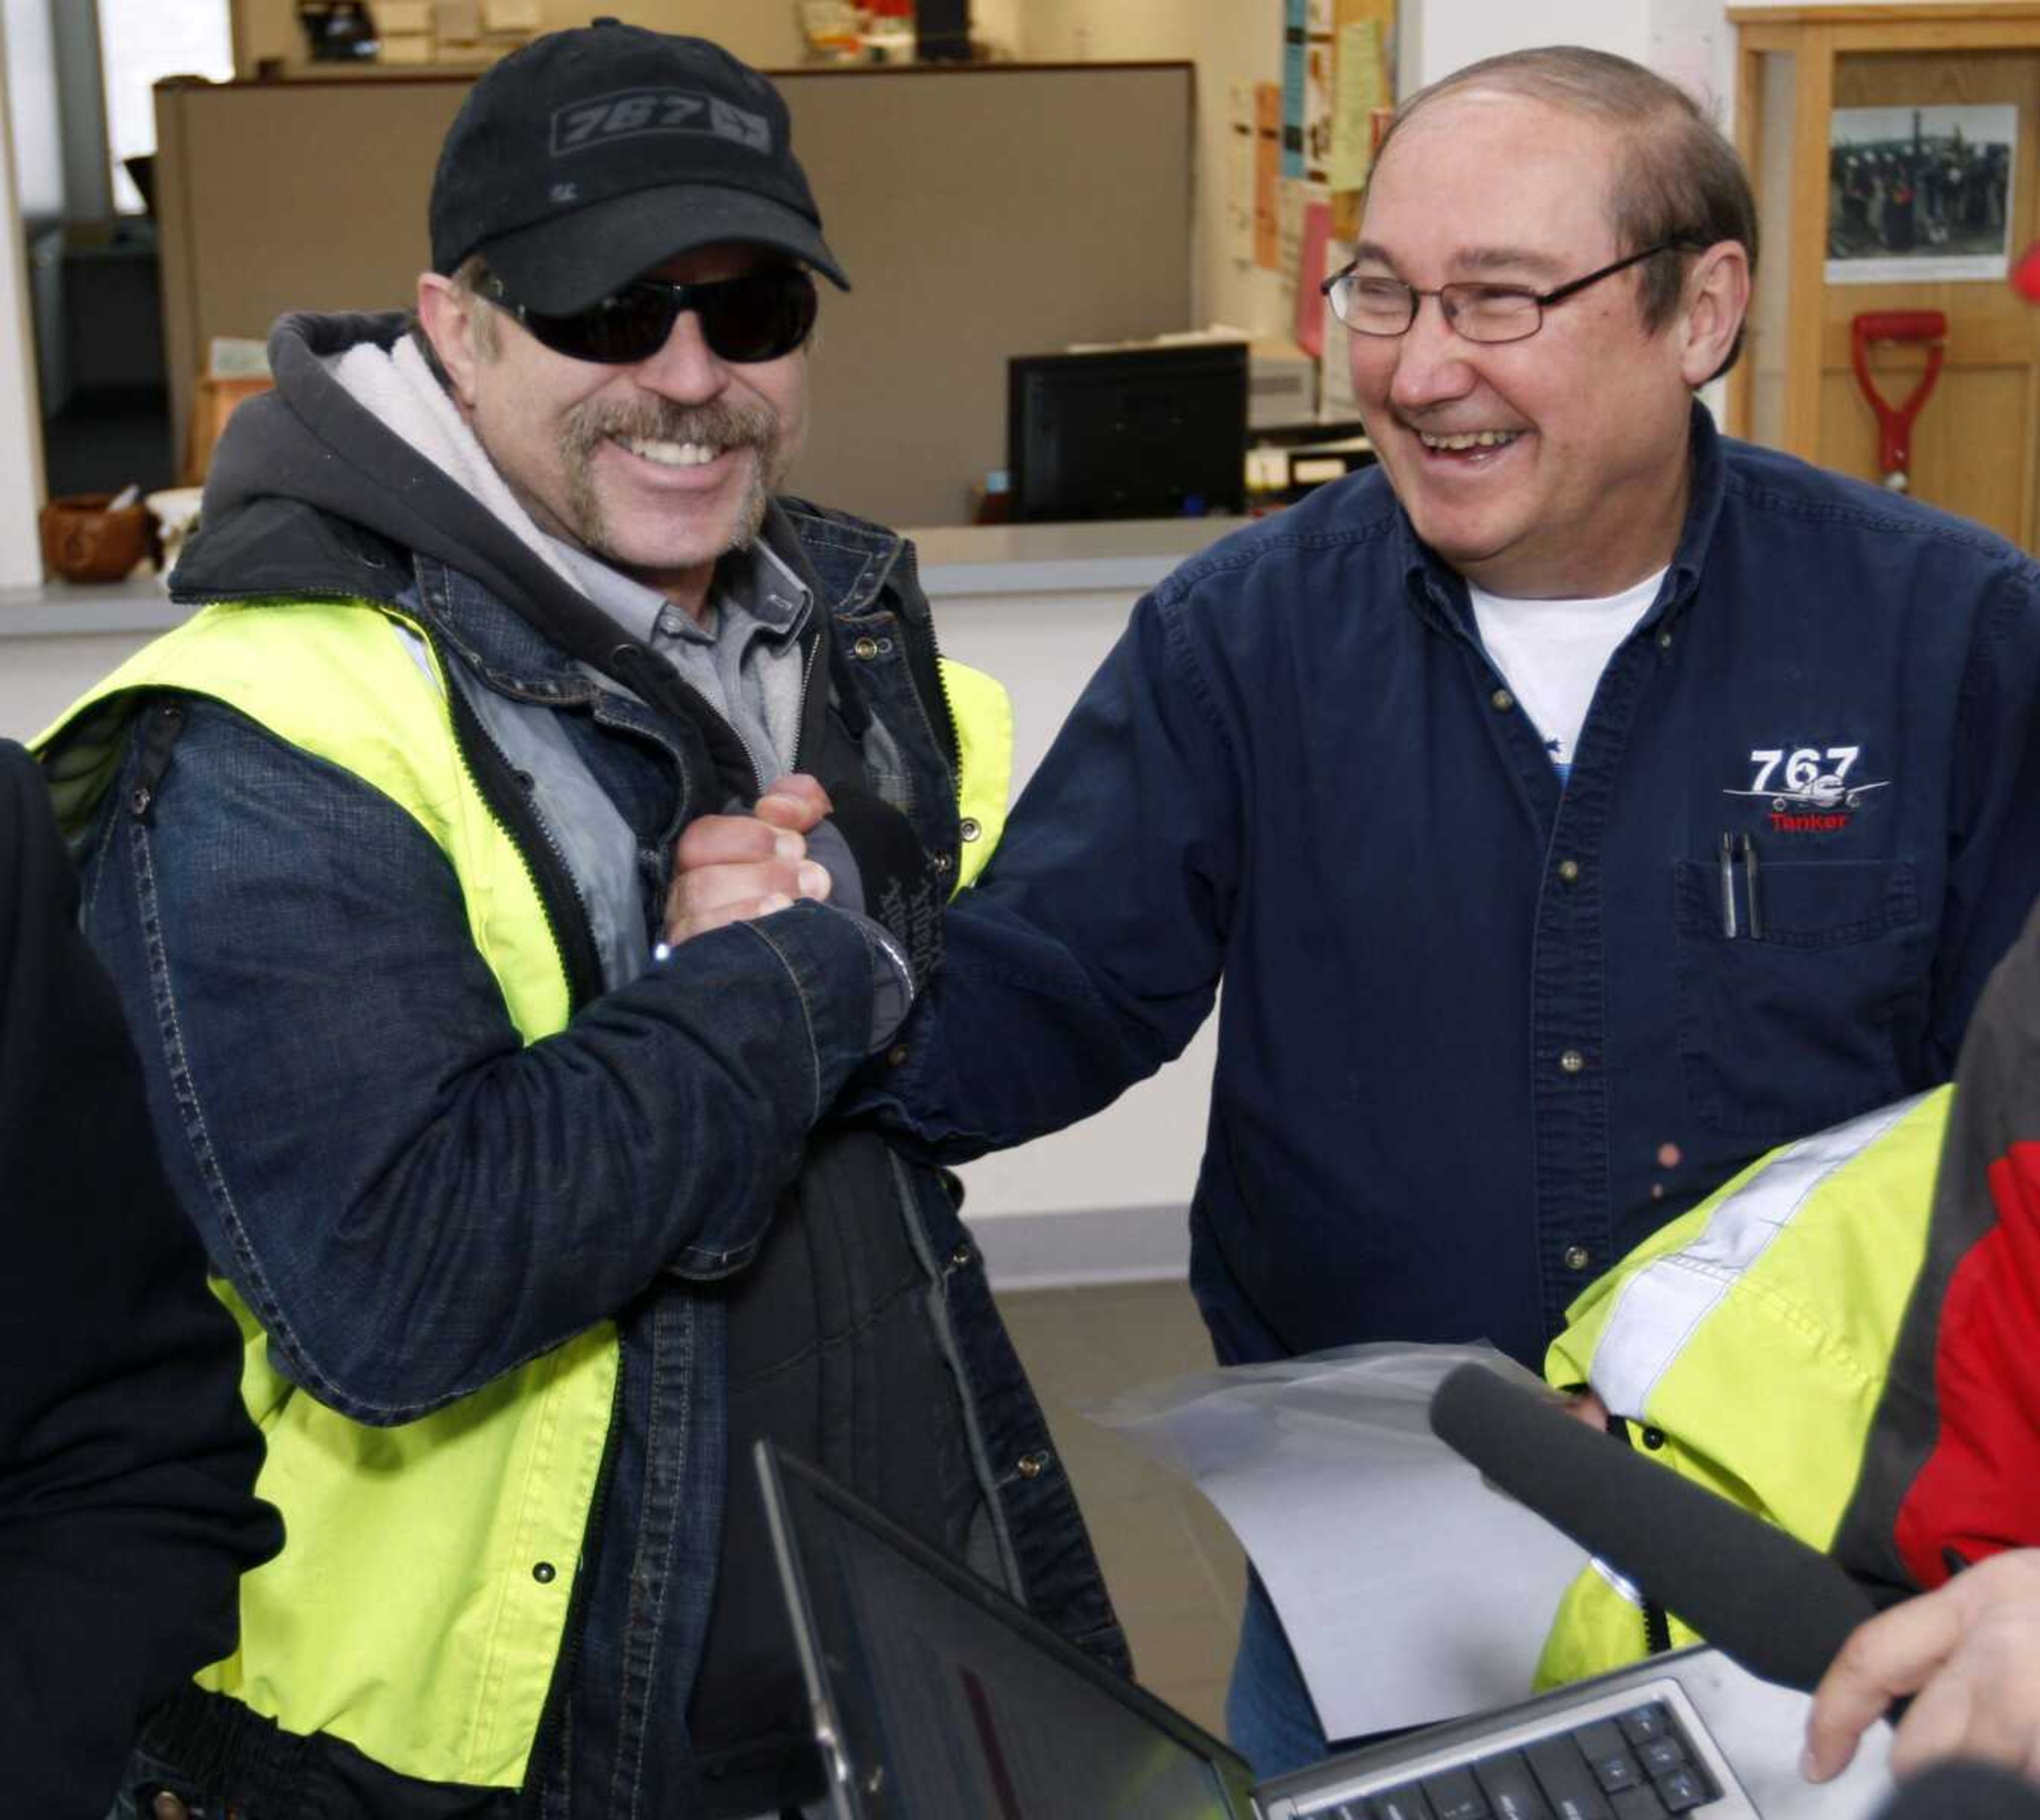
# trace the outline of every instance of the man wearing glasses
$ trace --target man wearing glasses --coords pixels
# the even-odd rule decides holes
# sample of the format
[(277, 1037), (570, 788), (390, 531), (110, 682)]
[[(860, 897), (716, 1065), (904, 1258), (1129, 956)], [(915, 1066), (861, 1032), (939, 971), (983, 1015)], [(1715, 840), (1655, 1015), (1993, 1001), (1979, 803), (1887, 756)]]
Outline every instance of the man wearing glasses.
[[(1179, 1053), (1224, 988), (1212, 1105), (1191, 1217), (1191, 1279), (1222, 1363), (1264, 1361), (1361, 1341), (1492, 1341), (1535, 1367), (1576, 1294), (1646, 1236), (1772, 1146), (1947, 1079), (1981, 985), (2040, 885), (2040, 569), (1983, 529), (1719, 434), (1693, 394), (1737, 356), (1756, 250), (1755, 207), (1735, 154), (1680, 91), (1623, 59), (1561, 48), (1474, 66), (1406, 103), (1373, 170), (1354, 263), (1329, 288), (1350, 336), (1353, 390), (1380, 464), (1214, 546), (1146, 598), (1030, 785), (987, 876), (949, 914), (944, 969), (869, 1091), (870, 1104), (952, 1160), (1022, 1142), (1083, 1118)], [(1279, 1624), (1253, 1590), (1228, 1711), (1234, 1738), (1267, 1776), (1326, 1748)]]
[[(1081, 1523), (942, 1178), (825, 1117), (851, 1069), (888, 1038), (931, 967), (965, 812), (997, 826), (962, 760), (991, 684), (938, 660), (927, 609), (898, 535), (778, 495), (803, 433), (816, 274), (843, 284), (771, 84), (712, 44), (607, 22), (537, 40), (476, 84), (442, 150), (416, 316), (286, 318), (271, 343), (277, 390), (235, 416), (175, 587), (201, 611), (78, 704), (43, 747), (59, 806), (87, 851), (86, 923), (143, 1038), (152, 1113), (248, 1344), (245, 1390), (268, 1442), (261, 1490), (285, 1515), (284, 1553), (243, 1583), (240, 1650), (166, 1707), (143, 1737), (126, 1799), (143, 1814), (754, 1814), (819, 1794), (748, 1454), (763, 1435), (823, 1464), (932, 1543), (980, 1568), (1105, 1662), (1125, 1657)], [(675, 848), (755, 868), (741, 896), (674, 882)], [(759, 817), (696, 835), (703, 813), (737, 804)]]

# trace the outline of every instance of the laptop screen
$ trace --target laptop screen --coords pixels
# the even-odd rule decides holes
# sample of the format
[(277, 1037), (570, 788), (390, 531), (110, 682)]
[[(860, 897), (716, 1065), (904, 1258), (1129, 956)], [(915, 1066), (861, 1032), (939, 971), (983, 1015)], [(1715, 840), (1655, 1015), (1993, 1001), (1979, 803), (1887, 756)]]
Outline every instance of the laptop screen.
[(1159, 1702), (1091, 1663), (1003, 1597), (917, 1544), (806, 1467), (760, 1449), (760, 1470), (818, 1721), (838, 1734), (849, 1775), (836, 1811), (865, 1820), (915, 1820), (966, 1814), (1002, 1820), (1229, 1820), (1252, 1813), (1247, 1768), (1228, 1750)]

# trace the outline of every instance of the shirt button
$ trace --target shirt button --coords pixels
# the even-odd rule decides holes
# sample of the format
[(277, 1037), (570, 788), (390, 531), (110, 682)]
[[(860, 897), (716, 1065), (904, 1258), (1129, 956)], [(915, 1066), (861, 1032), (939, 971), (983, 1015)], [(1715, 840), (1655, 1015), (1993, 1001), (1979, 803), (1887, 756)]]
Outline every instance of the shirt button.
[(904, 1066), (909, 1058), (910, 1051), (906, 1045), (896, 1045), (889, 1051), (885, 1058), (889, 1066), (897, 1068)]
[(965, 817), (959, 824), (960, 839), (967, 843), (974, 842), (980, 839), (982, 832), (980, 823), (975, 818)]
[(554, 1564), (548, 1561), (542, 1560), (534, 1564), (531, 1571), (534, 1580), (542, 1585), (551, 1584), (557, 1577), (557, 1571)]
[(1581, 1053), (1575, 1049), (1568, 1049), (1562, 1052), (1559, 1058), (1559, 1064), (1562, 1071), (1569, 1075), (1578, 1075), (1585, 1067), (1585, 1059)]
[(1040, 1476), (1051, 1463), (1052, 1456), (1047, 1450), (1037, 1450), (1022, 1456), (1016, 1463), (1016, 1468), (1021, 1476), (1031, 1480)]
[(1491, 705), (1497, 711), (1506, 713), (1516, 706), (1516, 699), (1509, 690), (1504, 687), (1496, 689), (1490, 696)]
[(1658, 643), (1661, 649), (1669, 649), (1672, 645), (1673, 636), (1672, 631), (1668, 628), (1660, 631), (1658, 637)]
[(1591, 1262), (1591, 1255), (1585, 1247), (1576, 1244), (1567, 1247), (1563, 1255), (1563, 1262), (1569, 1270), (1577, 1273), (1584, 1271)]
[(877, 641), (869, 637), (862, 637), (855, 641), (852, 648), (853, 655), (861, 661), (870, 661), (879, 655), (879, 647)]
[(946, 852), (938, 852), (931, 856), (931, 862), (933, 869), (938, 874), (946, 874), (953, 870), (955, 862), (953, 856)]
[(956, 1246), (950, 1255), (950, 1263), (953, 1267), (960, 1269), (967, 1267), (973, 1262), (975, 1253), (972, 1246), (966, 1242)]
[(1556, 869), (1559, 878), (1563, 883), (1570, 884), (1577, 881), (1580, 875), (1581, 868), (1576, 860), (1568, 859), (1561, 861)]
[(686, 616), (681, 608), (668, 606), (660, 611), (657, 618), (657, 626), (659, 632), (669, 638), (676, 638), (683, 635), (686, 625)]

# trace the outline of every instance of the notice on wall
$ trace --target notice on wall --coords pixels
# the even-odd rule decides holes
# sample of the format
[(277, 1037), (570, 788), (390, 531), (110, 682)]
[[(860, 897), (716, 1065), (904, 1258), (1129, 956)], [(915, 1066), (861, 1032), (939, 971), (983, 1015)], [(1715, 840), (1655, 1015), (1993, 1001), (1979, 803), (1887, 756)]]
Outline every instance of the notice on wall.
[(1311, 182), (1323, 184), (1327, 181), (1332, 154), (1336, 116), (1336, 41), (1330, 27), (1330, 10), (1328, 0), (1321, 12), (1317, 0), (1312, 0), (1311, 29), (1305, 50), (1304, 138), (1304, 177)]
[(1322, 360), (1326, 345), (1325, 302), (1321, 287), (1327, 272), (1328, 246), (1330, 238), (1331, 211), (1328, 196), (1306, 200), (1303, 211), (1293, 328), (1296, 343), (1314, 360)]
[(1315, 204), (1326, 206), (1329, 221), (1330, 193), (1322, 186), (1305, 181), (1285, 179), (1281, 181), (1278, 208), (1279, 232), (1277, 268), (1282, 278), (1285, 307), (1296, 308), (1296, 290), (1303, 271), (1306, 232), (1311, 209)]
[(1345, 25), (1339, 33), (1337, 48), (1337, 91), (1334, 110), (1331, 151), (1328, 162), (1327, 181), (1334, 192), (1357, 191), (1364, 185), (1372, 162), (1373, 139), (1370, 124), (1375, 110), (1388, 104), (1382, 29), (1379, 21), (1369, 19)]
[[(1355, 415), (1352, 389), (1349, 333), (1331, 312), (1329, 299), (1320, 298), (1323, 329), (1321, 343), (1319, 418), (1323, 422), (1344, 422)], [(1353, 259), (1354, 249), (1351, 242), (1335, 238), (1326, 246), (1326, 257), (1328, 272), (1342, 270)]]
[(1225, 239), (1227, 256), (1238, 265), (1251, 265), (1254, 253), (1255, 131), (1254, 86), (1250, 83), (1234, 82), (1228, 89), (1229, 114), (1227, 154)]
[(1280, 174), (1285, 179), (1300, 179), (1305, 173), (1304, 121), (1310, 0), (1285, 0), (1281, 97), (1281, 162)]
[(1282, 97), (1279, 84), (1255, 84), (1255, 156), (1254, 208), (1254, 260), (1256, 265), (1269, 270), (1280, 269), (1280, 238)]

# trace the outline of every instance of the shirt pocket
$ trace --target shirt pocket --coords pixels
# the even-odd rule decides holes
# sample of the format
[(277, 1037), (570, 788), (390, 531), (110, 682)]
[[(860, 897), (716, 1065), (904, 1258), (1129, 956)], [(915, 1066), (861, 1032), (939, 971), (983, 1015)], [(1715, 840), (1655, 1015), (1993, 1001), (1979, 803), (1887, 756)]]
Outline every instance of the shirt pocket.
[(1904, 1095), (1909, 1085), (1902, 1059), (1916, 1049), (1924, 1022), (1926, 990), (1915, 873), (1909, 862), (1889, 861), (1764, 862), (1757, 882), (1760, 935), (1750, 934), (1746, 879), (1740, 864), (1734, 868), (1737, 934), (1725, 933), (1722, 874), (1718, 862), (1684, 860), (1675, 866), (1678, 1046), (1688, 1106), (1703, 1123), (1721, 1132), (1767, 1139), (1795, 1138)]

